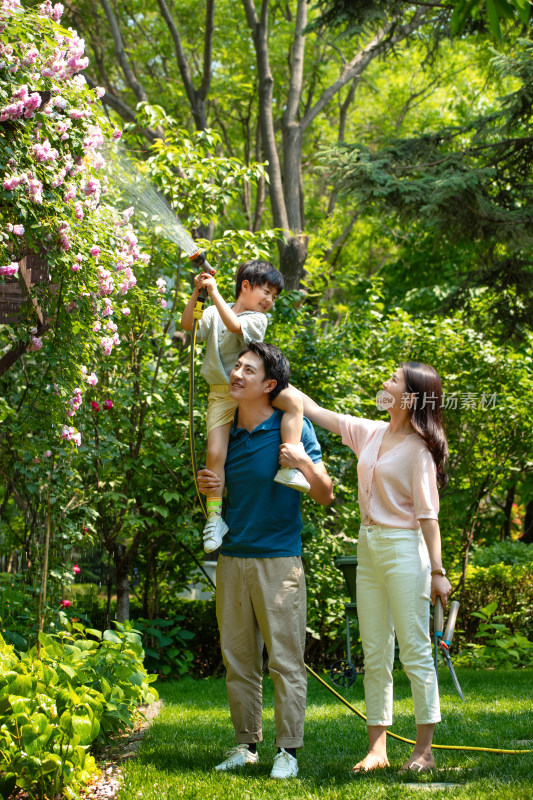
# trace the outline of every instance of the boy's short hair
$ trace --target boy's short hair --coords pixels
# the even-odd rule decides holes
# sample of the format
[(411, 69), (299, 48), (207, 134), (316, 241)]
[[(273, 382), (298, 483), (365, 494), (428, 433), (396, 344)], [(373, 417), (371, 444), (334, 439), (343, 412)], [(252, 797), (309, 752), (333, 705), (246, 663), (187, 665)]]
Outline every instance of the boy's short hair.
[(277, 383), (269, 395), (271, 400), (275, 398), (282, 390), (287, 388), (289, 384), (290, 372), (290, 364), (287, 358), (278, 347), (264, 342), (252, 341), (240, 352), (238, 359), (247, 352), (252, 352), (259, 356), (263, 361), (265, 374), (265, 380), (274, 379)]
[(252, 287), (264, 285), (266, 283), (273, 288), (277, 290), (278, 294), (283, 290), (284, 284), (284, 279), (281, 273), (269, 262), (258, 260), (250, 260), (242, 264), (238, 269), (235, 280), (235, 298), (238, 299), (241, 291), (243, 280), (247, 280)]

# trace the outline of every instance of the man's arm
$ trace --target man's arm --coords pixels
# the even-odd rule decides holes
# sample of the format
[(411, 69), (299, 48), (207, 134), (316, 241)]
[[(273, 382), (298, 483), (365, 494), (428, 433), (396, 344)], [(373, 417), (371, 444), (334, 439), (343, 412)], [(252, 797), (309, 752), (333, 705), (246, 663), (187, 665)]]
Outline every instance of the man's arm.
[(326, 506), (330, 504), (334, 498), (333, 491), (333, 483), (322, 461), (317, 462), (313, 462), (306, 452), (302, 443), (296, 445), (286, 443), (281, 445), (280, 450), (280, 465), (298, 469), (303, 473), (310, 484), (310, 488), (309, 495), (314, 501)]

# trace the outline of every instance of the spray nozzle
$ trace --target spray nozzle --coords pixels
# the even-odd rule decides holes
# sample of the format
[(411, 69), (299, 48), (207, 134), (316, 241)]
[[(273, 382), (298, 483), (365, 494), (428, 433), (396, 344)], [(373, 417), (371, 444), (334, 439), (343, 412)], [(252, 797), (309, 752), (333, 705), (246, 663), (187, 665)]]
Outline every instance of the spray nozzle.
[(213, 276), (216, 274), (216, 270), (211, 266), (207, 260), (204, 252), (200, 250), (195, 253), (189, 257), (191, 261), (203, 271)]
[[(204, 272), (209, 274), (212, 276), (216, 274), (216, 271), (208, 262), (203, 251), (199, 250), (188, 258), (193, 263)], [(194, 318), (199, 319), (202, 317), (204, 304), (207, 299), (207, 291), (205, 288), (201, 288), (198, 294), (198, 298), (194, 312)]]

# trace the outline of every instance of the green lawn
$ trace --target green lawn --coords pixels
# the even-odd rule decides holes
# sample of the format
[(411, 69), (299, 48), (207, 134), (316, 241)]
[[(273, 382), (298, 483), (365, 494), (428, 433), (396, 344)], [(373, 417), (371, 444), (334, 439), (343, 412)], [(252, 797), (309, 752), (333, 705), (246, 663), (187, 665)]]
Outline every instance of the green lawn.
[[(273, 689), (270, 678), (266, 677), (264, 683), (264, 740), (258, 747), (260, 762), (233, 773), (217, 774), (212, 769), (234, 743), (226, 700), (224, 680), (218, 679), (194, 680), (190, 678), (162, 684), (158, 687), (165, 704), (144, 739), (137, 760), (123, 764), (124, 785), (119, 796), (120, 800), (187, 798), (191, 800), (273, 800), (289, 798), (316, 800), (346, 800), (356, 798), (404, 798), (453, 796), (454, 800), (528, 800), (533, 797), (533, 754), (509, 755), (436, 750), (437, 771), (429, 776), (398, 776), (397, 771), (410, 752), (410, 745), (389, 739), (390, 769), (352, 779), (349, 768), (366, 752), (366, 729), (363, 722), (310, 676), (306, 725), (305, 747), (299, 754), (300, 777), (287, 781), (273, 781), (268, 778), (274, 754)], [(437, 728), (436, 743), (498, 748), (533, 748), (533, 670), (477, 672), (458, 669), (458, 676), (467, 700), (463, 705), (455, 693), (448, 674), (443, 667), (441, 678), (443, 721)], [(412, 739), (415, 731), (408, 682), (404, 674), (395, 674), (395, 722), (392, 731)], [(358, 678), (354, 686), (341, 692), (353, 705), (364, 711), (362, 679)], [(530, 744), (517, 744), (526, 739)]]

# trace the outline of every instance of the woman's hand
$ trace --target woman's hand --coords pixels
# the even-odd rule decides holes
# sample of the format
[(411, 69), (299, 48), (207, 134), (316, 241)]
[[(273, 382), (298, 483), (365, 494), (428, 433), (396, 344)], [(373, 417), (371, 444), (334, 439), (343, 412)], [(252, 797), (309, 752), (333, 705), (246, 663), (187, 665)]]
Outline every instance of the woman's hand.
[(449, 596), (452, 589), (451, 584), (445, 576), (437, 574), (431, 577), (431, 600), (433, 604), (435, 604), (437, 596), (440, 597), (443, 607), (446, 608)]
[(205, 494), (207, 490), (219, 488), (221, 483), (219, 476), (214, 472), (206, 468), (198, 471), (197, 475), (198, 485), (201, 492)]

